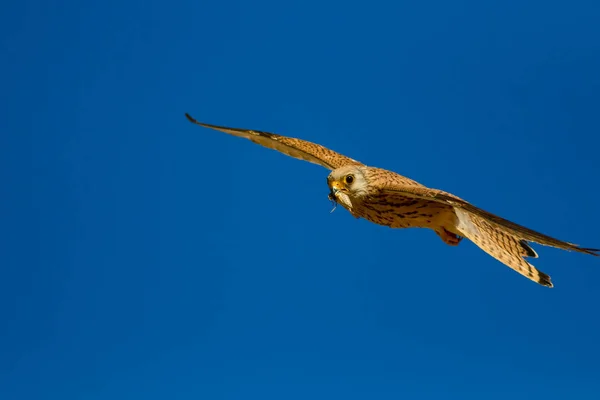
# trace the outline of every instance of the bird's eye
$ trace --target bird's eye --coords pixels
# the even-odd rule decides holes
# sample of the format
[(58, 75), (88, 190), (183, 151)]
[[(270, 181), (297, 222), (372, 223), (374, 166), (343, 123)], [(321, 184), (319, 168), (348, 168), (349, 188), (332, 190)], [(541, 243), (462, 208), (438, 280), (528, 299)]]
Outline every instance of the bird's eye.
[(348, 184), (353, 184), (351, 183), (355, 180), (354, 179), (353, 175), (347, 175), (345, 178), (345, 182)]

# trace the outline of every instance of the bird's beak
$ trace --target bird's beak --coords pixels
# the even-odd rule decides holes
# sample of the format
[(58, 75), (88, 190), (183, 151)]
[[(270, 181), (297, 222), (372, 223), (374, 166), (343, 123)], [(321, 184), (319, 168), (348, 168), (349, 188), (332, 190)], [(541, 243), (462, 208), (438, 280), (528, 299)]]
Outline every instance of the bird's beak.
[(329, 196), (328, 196), (330, 200), (335, 201), (337, 197), (337, 193), (340, 191), (339, 184), (338, 182), (334, 182), (331, 184), (330, 191)]
[(337, 189), (331, 189), (330, 193), (328, 195), (328, 199), (331, 201), (336, 202), (336, 195), (338, 191)]

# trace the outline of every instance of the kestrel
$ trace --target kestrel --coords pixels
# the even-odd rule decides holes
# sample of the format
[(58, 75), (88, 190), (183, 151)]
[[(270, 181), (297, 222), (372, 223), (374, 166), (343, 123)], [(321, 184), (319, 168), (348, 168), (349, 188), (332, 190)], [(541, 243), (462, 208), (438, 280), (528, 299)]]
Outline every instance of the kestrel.
[(369, 166), (317, 144), (299, 139), (261, 131), (224, 127), (199, 122), (186, 113), (186, 117), (195, 124), (243, 138), (293, 157), (323, 166), (331, 171), (327, 178), (327, 184), (330, 190), (329, 199), (345, 208), (356, 218), (363, 218), (374, 223), (392, 228), (430, 228), (448, 245), (457, 246), (465, 236), (491, 256), (531, 280), (547, 287), (553, 287), (550, 276), (540, 271), (526, 261), (525, 257), (538, 258), (537, 254), (527, 242), (533, 242), (566, 250), (598, 256), (599, 249), (583, 248), (578, 245), (559, 240), (527, 228), (485, 211), (454, 195), (440, 190), (429, 188), (413, 180), (391, 171)]

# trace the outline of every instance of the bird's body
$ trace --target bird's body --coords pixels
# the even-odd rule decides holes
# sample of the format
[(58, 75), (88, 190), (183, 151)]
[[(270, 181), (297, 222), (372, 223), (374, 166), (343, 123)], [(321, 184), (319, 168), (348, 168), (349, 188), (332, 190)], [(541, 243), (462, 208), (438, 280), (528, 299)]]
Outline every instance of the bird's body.
[(411, 179), (391, 171), (368, 166), (317, 144), (298, 139), (260, 131), (224, 127), (200, 123), (186, 114), (190, 121), (202, 126), (245, 138), (263, 146), (277, 150), (290, 156), (321, 165), (332, 170), (327, 179), (331, 200), (342, 205), (354, 216), (391, 228), (430, 228), (446, 243), (455, 246), (466, 237), (491, 256), (528, 278), (544, 286), (553, 287), (550, 277), (529, 264), (523, 257), (538, 258), (536, 253), (527, 242), (534, 242), (563, 249), (596, 255), (597, 249), (582, 248), (577, 245), (552, 238), (509, 221), (483, 210), (452, 194), (439, 190), (429, 188)]
[[(417, 182), (394, 172), (372, 167), (360, 167), (363, 174), (368, 181), (363, 196), (353, 196), (348, 199), (349, 203), (340, 202), (352, 215), (358, 218), (363, 218), (377, 224), (394, 228), (427, 228), (440, 230), (444, 226), (451, 229), (454, 219), (450, 208), (442, 204), (431, 201), (400, 196), (391, 196), (381, 189), (388, 187), (426, 187)], [(329, 175), (328, 184), (334, 185), (338, 174), (343, 176), (347, 169), (349, 174), (352, 168), (342, 168), (335, 170)], [(377, 181), (377, 185), (370, 184)], [(344, 196), (339, 193), (337, 197)]]

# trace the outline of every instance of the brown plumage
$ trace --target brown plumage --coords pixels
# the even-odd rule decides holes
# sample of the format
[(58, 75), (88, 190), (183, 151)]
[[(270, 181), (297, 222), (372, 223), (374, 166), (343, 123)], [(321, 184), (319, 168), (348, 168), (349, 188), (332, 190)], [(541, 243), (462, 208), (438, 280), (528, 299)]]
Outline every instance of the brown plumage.
[(247, 139), (296, 158), (318, 164), (332, 170), (327, 179), (330, 190), (330, 199), (340, 204), (356, 217), (361, 217), (375, 223), (393, 228), (419, 227), (432, 229), (446, 244), (457, 246), (464, 236), (491, 256), (528, 278), (547, 287), (553, 287), (550, 277), (527, 262), (524, 257), (537, 258), (537, 254), (527, 242), (533, 242), (566, 250), (598, 256), (599, 249), (585, 248), (547, 236), (502, 218), (479, 208), (458, 197), (443, 191), (429, 188), (415, 181), (391, 171), (367, 166), (315, 143), (261, 131), (225, 127), (200, 123), (187, 114), (187, 118), (193, 123)]

